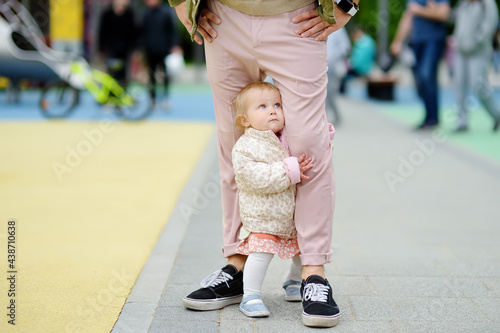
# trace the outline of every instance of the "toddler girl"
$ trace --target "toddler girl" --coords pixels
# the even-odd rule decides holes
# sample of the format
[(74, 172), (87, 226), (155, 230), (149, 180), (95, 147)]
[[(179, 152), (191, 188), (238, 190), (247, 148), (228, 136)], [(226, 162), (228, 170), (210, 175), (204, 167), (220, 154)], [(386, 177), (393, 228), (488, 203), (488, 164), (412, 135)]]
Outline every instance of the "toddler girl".
[(248, 255), (243, 274), (243, 284), (244, 294), (239, 308), (248, 317), (262, 317), (270, 314), (261, 297), (261, 288), (267, 268), (274, 254), (284, 259), (292, 258), (292, 264), (283, 286), (286, 292), (285, 300), (300, 301), (301, 264), (294, 220), (295, 198), (296, 183), (309, 178), (303, 174), (314, 166), (304, 153), (299, 158), (289, 156), (284, 133), (284, 116), (281, 104), (281, 96), (279, 90), (270, 83), (258, 81), (249, 84), (239, 92), (234, 103), (236, 111), (236, 126), (245, 129), (245, 133), (237, 142), (232, 151), (232, 160), (239, 192), (240, 215), (242, 222), (239, 242), (236, 253)]

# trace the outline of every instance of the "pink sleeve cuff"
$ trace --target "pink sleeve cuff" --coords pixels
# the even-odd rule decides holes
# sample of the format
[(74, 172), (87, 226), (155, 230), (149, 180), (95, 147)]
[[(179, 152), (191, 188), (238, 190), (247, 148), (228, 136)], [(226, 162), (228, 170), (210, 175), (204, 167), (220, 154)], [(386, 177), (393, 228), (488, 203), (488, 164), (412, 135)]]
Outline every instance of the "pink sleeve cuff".
[(301, 181), (300, 176), (300, 169), (299, 165), (298, 160), (297, 158), (292, 156), (293, 157), (288, 157), (283, 160), (286, 173), (290, 180), (292, 184), (296, 184), (300, 182)]

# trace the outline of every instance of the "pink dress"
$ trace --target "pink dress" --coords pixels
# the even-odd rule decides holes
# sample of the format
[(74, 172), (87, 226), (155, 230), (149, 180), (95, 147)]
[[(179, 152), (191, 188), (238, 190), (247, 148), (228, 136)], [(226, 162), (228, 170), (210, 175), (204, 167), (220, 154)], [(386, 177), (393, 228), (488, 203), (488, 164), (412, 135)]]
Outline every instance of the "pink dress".
[(238, 254), (248, 255), (253, 252), (259, 252), (276, 254), (283, 259), (289, 259), (300, 254), (300, 251), (298, 245), (297, 238), (287, 239), (281, 238), (278, 236), (260, 233), (251, 233), (249, 237), (239, 242), (236, 251)]

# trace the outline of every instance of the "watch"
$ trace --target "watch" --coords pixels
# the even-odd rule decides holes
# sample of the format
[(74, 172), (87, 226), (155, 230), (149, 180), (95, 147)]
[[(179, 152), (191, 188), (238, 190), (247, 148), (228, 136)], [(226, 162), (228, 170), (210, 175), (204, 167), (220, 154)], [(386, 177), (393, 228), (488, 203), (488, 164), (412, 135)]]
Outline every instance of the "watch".
[(350, 0), (334, 0), (335, 3), (340, 10), (349, 15), (353, 16), (358, 12), (359, 8), (359, 6), (355, 3)]

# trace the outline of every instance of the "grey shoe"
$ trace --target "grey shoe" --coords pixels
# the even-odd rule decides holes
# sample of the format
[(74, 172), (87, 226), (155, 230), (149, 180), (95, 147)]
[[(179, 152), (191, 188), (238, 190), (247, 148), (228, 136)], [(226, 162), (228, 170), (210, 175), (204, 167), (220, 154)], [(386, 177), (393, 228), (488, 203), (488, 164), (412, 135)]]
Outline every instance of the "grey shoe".
[(283, 287), (285, 291), (285, 300), (291, 302), (297, 302), (302, 300), (300, 293), (301, 282), (300, 281), (288, 280), (283, 283)]
[(263, 302), (261, 295), (249, 295), (244, 297), (240, 304), (240, 309), (246, 316), (251, 317), (266, 317), (270, 315), (270, 312)]
[(456, 132), (464, 132), (468, 131), (468, 127), (467, 125), (463, 125), (463, 124), (458, 126), (453, 130)]

